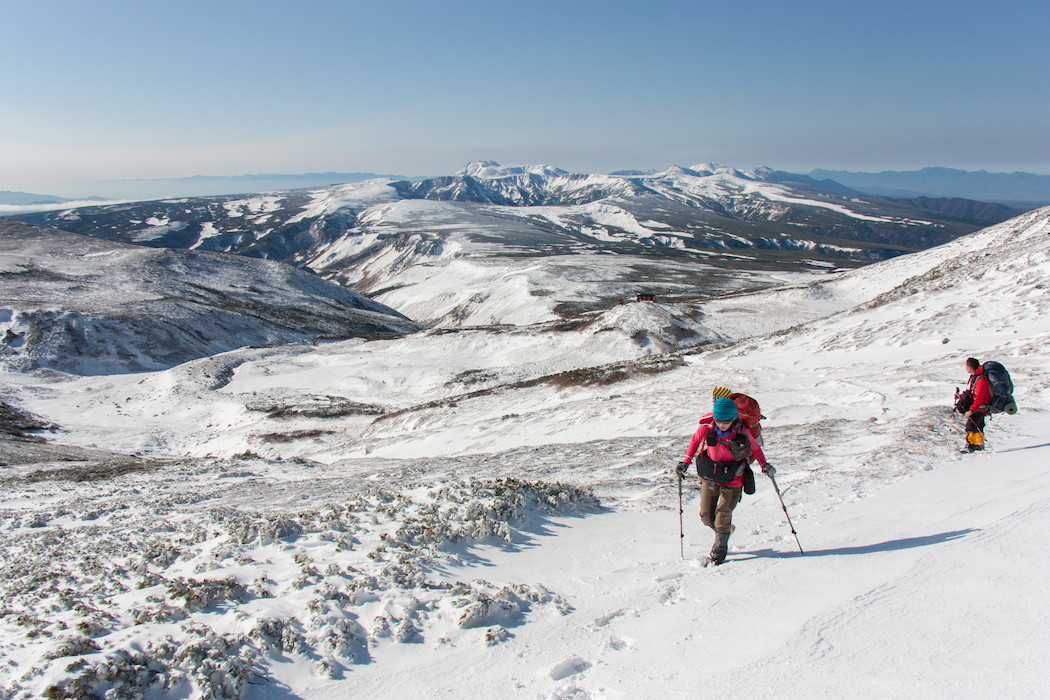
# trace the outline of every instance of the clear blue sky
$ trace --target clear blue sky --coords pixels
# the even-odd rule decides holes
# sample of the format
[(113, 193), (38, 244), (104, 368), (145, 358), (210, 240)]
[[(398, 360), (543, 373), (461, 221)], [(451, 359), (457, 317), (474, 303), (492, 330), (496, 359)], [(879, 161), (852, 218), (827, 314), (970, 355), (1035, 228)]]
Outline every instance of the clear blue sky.
[(905, 170), (937, 165), (974, 170), (1050, 172), (1050, 3), (1042, 1), (975, 1), (669, 0), (296, 0), (0, 0), (0, 66), (0, 188), (54, 194), (90, 194), (92, 180), (330, 171), (432, 175), (450, 173), (473, 159), (550, 164), (581, 173), (713, 162), (744, 168), (765, 165), (801, 173), (812, 169)]

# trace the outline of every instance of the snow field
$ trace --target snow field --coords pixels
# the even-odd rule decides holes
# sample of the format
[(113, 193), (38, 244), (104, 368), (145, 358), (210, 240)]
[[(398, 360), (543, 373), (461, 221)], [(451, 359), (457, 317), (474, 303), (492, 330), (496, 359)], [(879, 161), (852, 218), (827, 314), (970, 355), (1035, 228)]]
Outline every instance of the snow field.
[[(1030, 582), (1047, 573), (1047, 558), (1032, 562), (1030, 554), (1044, 550), (1039, 532), (1050, 514), (1050, 481), (1041, 467), (1050, 452), (1021, 438), (1021, 447), (974, 457), (954, 456), (846, 506), (810, 515), (800, 508), (798, 490), (782, 487), (806, 555), (801, 557), (770, 486), (760, 477), (759, 492), (739, 506), (729, 561), (719, 568), (699, 568), (697, 560), (710, 547), (710, 532), (698, 525), (695, 497), (686, 499), (686, 561), (679, 560), (676, 509), (619, 510), (563, 520), (519, 550), (478, 547), (476, 570), (528, 583), (560, 581), (557, 590), (574, 604), (573, 625), (547, 617), (514, 630), (514, 639), (484, 656), (456, 647), (437, 657), (414, 652), (361, 670), (341, 683), (317, 688), (310, 696), (326, 699), (344, 691), (387, 697), (423, 690), (429, 697), (454, 697), (469, 673), (471, 696), (566, 698), (571, 697), (696, 697), (698, 687), (713, 697), (977, 697), (1000, 684), (1007, 697), (1041, 697), (1050, 686), (1036, 669), (1050, 639), (1040, 620), (1050, 604), (1031, 591)], [(990, 486), (986, 472), (1006, 467), (1016, 476)]]
[[(1048, 341), (1046, 211), (963, 240), (957, 251), (904, 258), (831, 279), (828, 284), (716, 302), (701, 311), (732, 303), (731, 324), (751, 313), (751, 332), (717, 345), (653, 356), (632, 339), (646, 324), (654, 335), (666, 318), (621, 308), (571, 332), (537, 328), (431, 331), (396, 341), (352, 341), (239, 350), (156, 373), (75, 379), (5, 371), (5, 396), (65, 427), (54, 439), (69, 444), (142, 449), (152, 460), (6, 466), (0, 504), (4, 559), (0, 564), (0, 685), (10, 698), (33, 697), (56, 685), (71, 693), (137, 692), (176, 697), (523, 697), (556, 698), (734, 697), (1042, 698), (1050, 689), (1038, 662), (1050, 651), (1046, 601), (1035, 584), (1050, 573), (1042, 536), (1050, 522)], [(801, 557), (768, 480), (737, 509), (727, 565), (699, 567), (712, 539), (696, 517), (695, 477), (685, 483), (685, 561), (679, 555), (677, 487), (669, 469), (681, 456), (716, 384), (760, 398), (766, 450), (806, 555)], [(989, 421), (989, 452), (962, 456), (962, 425), (948, 410), (967, 355), (1003, 361), (1014, 376), (1021, 413)], [(258, 433), (330, 431), (283, 445), (261, 459)], [(379, 417), (366, 412), (370, 402), (397, 409)], [(832, 315), (805, 310), (807, 294)], [(797, 297), (800, 326), (786, 312)], [(199, 448), (222, 458), (189, 458)]]

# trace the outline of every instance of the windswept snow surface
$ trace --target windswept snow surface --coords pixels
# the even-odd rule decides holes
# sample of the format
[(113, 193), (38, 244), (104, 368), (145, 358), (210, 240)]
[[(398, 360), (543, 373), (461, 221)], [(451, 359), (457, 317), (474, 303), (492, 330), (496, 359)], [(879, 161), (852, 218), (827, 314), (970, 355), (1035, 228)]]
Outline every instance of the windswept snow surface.
[[(148, 696), (279, 698), (521, 697), (540, 698), (730, 697), (1045, 698), (1050, 688), (1040, 663), (1050, 651), (1050, 602), (1038, 586), (1050, 573), (1046, 534), (1050, 521), (1050, 379), (1044, 352), (1050, 344), (1050, 207), (939, 248), (806, 285), (717, 300), (690, 311), (643, 303), (618, 307), (580, 324), (422, 332), (398, 340), (352, 341), (235, 351), (156, 373), (78, 379), (6, 370), (2, 398), (62, 426), (53, 446), (5, 441), (0, 497), (1, 697), (36, 697), (52, 686), (73, 695), (146, 688)], [(696, 477), (684, 483), (684, 541), (679, 539), (678, 492), (671, 471), (719, 383), (753, 395), (763, 403), (765, 448), (805, 555), (801, 554), (768, 479), (737, 508), (728, 563), (715, 569), (699, 566), (712, 538), (697, 520)], [(1013, 374), (1021, 413), (989, 421), (987, 453), (961, 456), (962, 425), (948, 409), (967, 356), (1001, 360)], [(717, 343), (660, 353), (657, 332), (674, 312), (695, 320)], [(91, 447), (131, 451), (137, 458), (92, 453)]]

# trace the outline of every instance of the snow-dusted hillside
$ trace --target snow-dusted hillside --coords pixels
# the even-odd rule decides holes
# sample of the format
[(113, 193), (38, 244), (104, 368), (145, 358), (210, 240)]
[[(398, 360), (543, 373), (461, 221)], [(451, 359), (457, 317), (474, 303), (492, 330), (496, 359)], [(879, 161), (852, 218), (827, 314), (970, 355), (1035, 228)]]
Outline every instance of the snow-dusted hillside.
[(420, 328), (404, 316), (367, 298), (285, 264), (222, 254), (157, 249), (126, 245), (0, 219), (0, 358), (23, 367), (45, 367), (82, 374), (158, 369), (248, 345), (292, 342), (317, 336), (380, 338), (412, 332)]
[[(52, 437), (77, 461), (25, 457), (26, 444), (0, 440), (7, 462), (0, 514), (3, 543), (0, 686), (12, 697), (136, 688), (171, 696), (310, 697), (694, 697), (698, 687), (722, 697), (1044, 697), (1049, 688), (1037, 664), (1050, 648), (1043, 620), (1050, 608), (1031, 586), (1049, 573), (1042, 536), (1050, 522), (1049, 374), (1044, 349), (1050, 342), (1050, 207), (934, 249), (810, 283), (685, 307), (631, 303), (568, 325), (425, 331), (399, 339), (244, 349), (145, 375), (77, 378), (5, 369), (3, 399), (65, 429)], [(715, 570), (696, 565), (711, 540), (696, 519), (695, 479), (685, 483), (685, 560), (679, 557), (677, 489), (670, 472), (718, 384), (750, 393), (763, 403), (766, 449), (806, 554), (802, 558), (767, 480), (738, 508), (728, 564)], [(1021, 413), (990, 420), (988, 453), (960, 456), (961, 426), (948, 410), (968, 356), (1001, 360), (1013, 372)], [(675, 313), (716, 343), (665, 353), (660, 333)], [(122, 460), (88, 451), (94, 447), (142, 454)], [(208, 378), (221, 366), (230, 381), (213, 389)], [(716, 673), (704, 662), (714, 648), (720, 654)], [(1012, 605), (989, 605), (989, 590)]]
[[(586, 309), (607, 307), (611, 300), (645, 291), (678, 301), (764, 287), (787, 272), (825, 270), (828, 262), (850, 265), (944, 242), (962, 233), (959, 220), (949, 222), (937, 213), (820, 189), (813, 183), (778, 180), (784, 174), (764, 169), (747, 172), (709, 164), (630, 176), (578, 175), (547, 166), (506, 166), (478, 161), (450, 177), (394, 186), (411, 199), (386, 204), (359, 217), (356, 229), (326, 247), (307, 263), (323, 275), (377, 294), (377, 298), (421, 320), (440, 325), (518, 323), (523, 318), (538, 320)], [(490, 298), (505, 299), (509, 280), (522, 303), (493, 310)]]
[[(1046, 254), (1045, 208), (932, 250), (810, 282), (692, 305), (634, 302), (573, 320), (528, 326), (435, 330), (402, 338), (244, 349), (205, 358), (144, 377), (129, 377), (100, 391), (91, 378), (66, 382), (67, 392), (53, 393), (33, 408), (66, 427), (78, 444), (200, 455), (232, 455), (249, 451), (273, 457), (304, 456), (328, 462), (344, 457), (377, 454), (395, 457), (487, 451), (515, 446), (598, 438), (609, 429), (610, 410), (626, 434), (643, 435), (669, 428), (657, 410), (654, 423), (633, 408), (643, 397), (622, 398), (624, 379), (664, 372), (676, 392), (684, 385), (676, 366), (707, 365), (725, 351), (772, 373), (776, 366), (817, 361), (827, 348), (843, 347), (861, 353), (869, 345), (928, 345), (939, 353), (955, 353), (951, 339), (1009, 335), (1020, 326), (1039, 328), (1043, 304), (1041, 256)], [(807, 346), (793, 357), (779, 349), (780, 337), (804, 329)], [(474, 433), (491, 414), (500, 417), (500, 431)], [(546, 420), (553, 405), (573, 416), (550, 425)], [(742, 382), (753, 373), (726, 370), (728, 381)], [(86, 431), (77, 430), (78, 414), (96, 417)], [(997, 311), (1006, 299), (1015, 311), (1005, 318)], [(737, 340), (724, 351), (709, 344)], [(103, 444), (94, 426), (107, 425)], [(224, 378), (219, 391), (214, 391), (216, 375)], [(149, 415), (150, 430), (137, 429)], [(763, 364), (760, 348), (773, 356)]]

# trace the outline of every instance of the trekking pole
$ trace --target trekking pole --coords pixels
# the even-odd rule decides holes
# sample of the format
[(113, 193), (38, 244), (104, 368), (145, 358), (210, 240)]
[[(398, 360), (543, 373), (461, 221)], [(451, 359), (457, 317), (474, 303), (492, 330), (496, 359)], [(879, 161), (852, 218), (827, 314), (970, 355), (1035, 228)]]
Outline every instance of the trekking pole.
[(804, 555), (805, 553), (801, 546), (787, 510), (785, 505), (779, 488), (773, 476), (772, 475), (768, 475), (778, 496), (779, 499), (791, 532), (794, 535), (800, 551)]
[(684, 559), (684, 539), (683, 516), (684, 511), (682, 498), (683, 494), (682, 487), (682, 475), (676, 472), (677, 474), (678, 487), (679, 507), (680, 544), (680, 550), (681, 558)]

